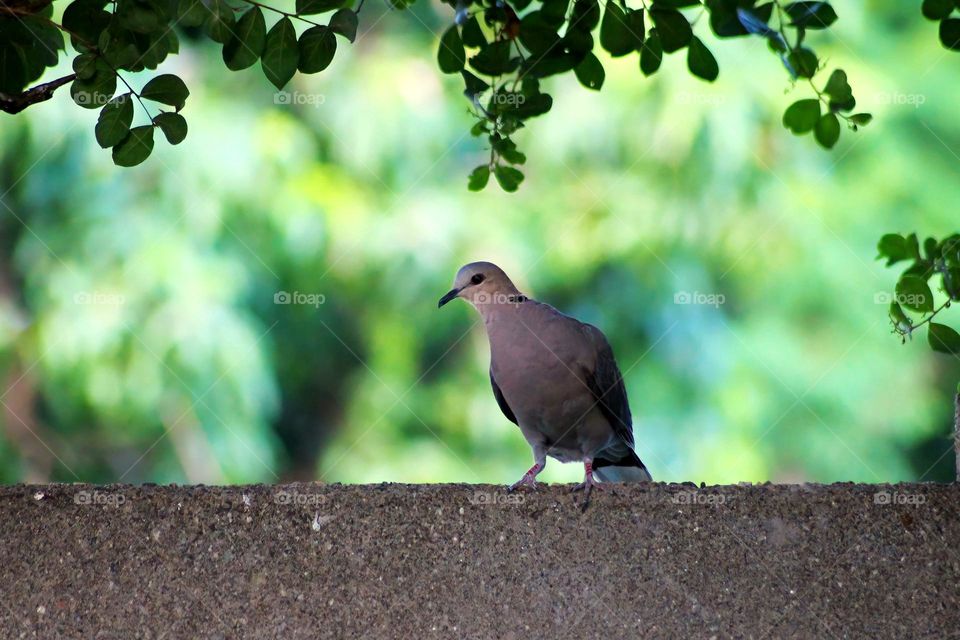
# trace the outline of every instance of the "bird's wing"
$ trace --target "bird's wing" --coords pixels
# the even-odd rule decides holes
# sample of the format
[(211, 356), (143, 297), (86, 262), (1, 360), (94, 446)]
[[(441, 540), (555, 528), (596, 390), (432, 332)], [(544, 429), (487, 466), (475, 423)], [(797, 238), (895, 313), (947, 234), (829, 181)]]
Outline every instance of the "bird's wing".
[(596, 349), (596, 358), (593, 370), (586, 372), (586, 381), (599, 407), (617, 436), (631, 448), (634, 443), (632, 428), (632, 419), (625, 386), (611, 347), (602, 332), (592, 325), (584, 324), (586, 334)]
[(498, 385), (495, 379), (491, 367), (490, 374), (490, 380), (495, 398), (501, 410), (507, 419), (519, 426), (515, 415), (506, 401), (501, 390)]

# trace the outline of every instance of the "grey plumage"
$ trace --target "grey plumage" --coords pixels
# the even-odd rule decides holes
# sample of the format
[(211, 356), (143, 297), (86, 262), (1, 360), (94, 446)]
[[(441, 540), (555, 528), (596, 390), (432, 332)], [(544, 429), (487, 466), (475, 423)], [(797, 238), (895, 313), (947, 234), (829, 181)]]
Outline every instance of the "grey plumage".
[(535, 464), (517, 484), (534, 485), (534, 477), (542, 470), (547, 455), (564, 462), (583, 461), (585, 465), (584, 489), (589, 493), (593, 485), (593, 474), (603, 481), (646, 481), (652, 479), (635, 452), (631, 414), (624, 384), (611, 347), (601, 331), (521, 294), (502, 270), (492, 263), (480, 262), (466, 265), (458, 272), (453, 288), (441, 301), (441, 306), (456, 297), (464, 298), (477, 309), (483, 318), (491, 349), (490, 379), (495, 398), (505, 416), (517, 425), (533, 450)]

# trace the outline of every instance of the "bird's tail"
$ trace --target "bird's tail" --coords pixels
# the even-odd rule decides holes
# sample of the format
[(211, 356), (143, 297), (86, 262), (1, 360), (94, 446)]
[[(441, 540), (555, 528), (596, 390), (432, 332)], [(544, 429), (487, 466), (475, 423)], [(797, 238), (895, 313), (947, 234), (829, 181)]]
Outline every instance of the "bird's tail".
[(601, 482), (624, 482), (631, 483), (652, 481), (652, 477), (648, 470), (633, 450), (628, 448), (628, 454), (615, 461), (604, 457), (597, 457), (594, 461), (594, 473)]

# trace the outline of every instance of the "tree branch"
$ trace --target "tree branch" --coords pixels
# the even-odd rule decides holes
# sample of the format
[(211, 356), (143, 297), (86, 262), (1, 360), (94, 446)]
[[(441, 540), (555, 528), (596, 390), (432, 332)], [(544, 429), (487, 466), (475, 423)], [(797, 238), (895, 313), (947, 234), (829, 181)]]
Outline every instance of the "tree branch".
[(52, 81), (32, 87), (17, 95), (11, 95), (0, 93), (0, 111), (12, 114), (18, 113), (32, 105), (50, 99), (58, 88), (74, 80), (76, 74), (71, 74)]

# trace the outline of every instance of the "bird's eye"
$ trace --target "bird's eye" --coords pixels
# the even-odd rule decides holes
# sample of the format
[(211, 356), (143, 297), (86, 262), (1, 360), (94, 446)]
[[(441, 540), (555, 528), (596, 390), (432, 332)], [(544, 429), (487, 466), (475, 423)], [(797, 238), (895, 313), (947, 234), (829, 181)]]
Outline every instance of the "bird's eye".
[(471, 279), (471, 283), (475, 285), (480, 284), (484, 279), (484, 275), (479, 273), (474, 275), (473, 275)]

